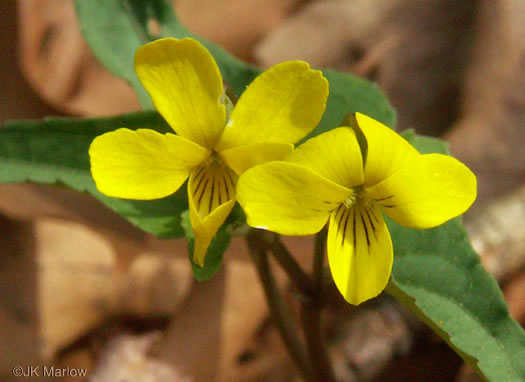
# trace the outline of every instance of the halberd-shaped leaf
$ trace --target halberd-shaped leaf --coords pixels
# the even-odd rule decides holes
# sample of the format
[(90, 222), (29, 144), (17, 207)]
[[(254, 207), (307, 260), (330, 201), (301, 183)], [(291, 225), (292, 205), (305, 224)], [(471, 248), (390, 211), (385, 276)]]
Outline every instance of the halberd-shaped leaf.
[[(460, 219), (456, 218), (439, 227), (427, 230), (414, 230), (405, 228), (390, 220), (387, 223), (392, 236), (395, 256), (392, 277), (387, 291), (398, 299), (417, 315), (449, 344), (487, 380), (497, 382), (516, 382), (525, 380), (525, 333), (510, 316), (503, 296), (496, 282), (481, 265), (477, 254), (473, 251)], [(420, 137), (408, 131), (404, 136), (422, 153), (436, 152), (447, 153), (447, 146), (438, 139)]]
[(123, 126), (133, 130), (141, 128), (149, 128), (164, 133), (171, 130), (156, 112), (140, 112), (109, 118), (87, 119), (51, 118), (40, 121), (27, 121), (7, 122), (0, 130), (0, 183), (10, 183), (31, 182), (54, 185), (59, 184), (78, 191), (90, 194), (143, 230), (163, 238), (182, 237), (184, 233), (180, 225), (180, 213), (188, 208), (187, 197), (184, 189), (166, 198), (150, 201), (127, 200), (107, 197), (98, 192), (91, 177), (88, 150), (90, 144), (95, 137)]

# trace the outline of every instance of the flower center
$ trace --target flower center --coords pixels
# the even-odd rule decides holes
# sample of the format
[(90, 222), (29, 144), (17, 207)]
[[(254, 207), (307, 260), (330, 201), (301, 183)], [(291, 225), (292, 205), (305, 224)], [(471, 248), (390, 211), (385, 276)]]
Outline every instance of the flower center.
[(355, 204), (362, 201), (367, 199), (366, 194), (362, 185), (352, 188), (351, 194), (343, 201), (343, 205), (348, 209), (352, 208)]
[(225, 163), (221, 157), (214, 151), (212, 151), (210, 155), (208, 157), (201, 165), (203, 167), (209, 167), (214, 168), (227, 167)]
[(190, 183), (188, 188), (198, 213), (203, 218), (212, 213), (216, 208), (229, 201), (235, 199), (237, 176), (216, 153), (212, 152), (209, 157), (196, 168), (190, 177)]
[(353, 191), (352, 194), (351, 194), (343, 201), (343, 205), (347, 208), (349, 209), (350, 208), (354, 205), (357, 199), (357, 196), (356, 196)]

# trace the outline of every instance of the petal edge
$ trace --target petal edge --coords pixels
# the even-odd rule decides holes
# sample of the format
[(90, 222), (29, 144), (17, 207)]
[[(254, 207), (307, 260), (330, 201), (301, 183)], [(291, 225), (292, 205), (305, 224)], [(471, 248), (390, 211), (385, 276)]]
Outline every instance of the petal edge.
[(294, 148), (292, 144), (280, 143), (260, 143), (256, 144), (246, 145), (236, 147), (219, 152), (220, 157), (225, 161), (227, 165), (239, 175), (246, 171), (247, 169), (270, 161), (283, 160), (293, 152)]
[(299, 146), (287, 160), (296, 163), (303, 165), (315, 171), (319, 174), (338, 184), (349, 188), (362, 185), (364, 181), (363, 164), (361, 151), (355, 133), (351, 128), (341, 127), (329, 131), (310, 139), (306, 142)]
[(419, 152), (402, 137), (393, 130), (368, 116), (356, 112), (355, 117), (359, 129), (365, 135), (367, 146), (367, 157), (364, 165), (365, 183), (368, 186), (372, 186), (382, 181), (390, 176), (396, 171), (419, 156)]

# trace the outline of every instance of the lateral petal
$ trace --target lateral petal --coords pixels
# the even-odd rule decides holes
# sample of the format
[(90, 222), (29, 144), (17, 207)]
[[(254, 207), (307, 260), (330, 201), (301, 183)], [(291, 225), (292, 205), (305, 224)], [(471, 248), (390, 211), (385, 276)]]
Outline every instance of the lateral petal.
[(172, 194), (184, 183), (191, 169), (198, 165), (208, 157), (209, 151), (197, 144), (182, 137), (170, 133), (161, 134), (153, 130), (147, 129), (131, 130), (122, 128), (115, 131), (104, 134), (95, 138), (89, 149), (92, 176), (99, 191), (108, 196), (130, 199), (146, 200), (161, 198)]
[(358, 204), (352, 208), (340, 207), (331, 214), (327, 241), (329, 265), (335, 284), (347, 302), (357, 305), (378, 295), (386, 287), (391, 271), (393, 260), (393, 250), (389, 233), (380, 211), (371, 205), (366, 206)]
[(275, 65), (258, 76), (248, 87), (241, 96), (231, 115), (217, 148), (220, 151), (243, 145), (267, 142), (282, 143), (294, 143), (301, 139), (317, 126), (324, 112), (328, 93), (328, 83), (319, 70), (312, 70), (307, 63), (300, 61), (291, 61)]
[(211, 55), (198, 41), (186, 38), (181, 40), (170, 38), (165, 38), (141, 46), (137, 51), (135, 57), (135, 70), (141, 82), (151, 96), (154, 106), (177, 133), (209, 149), (213, 149), (224, 129), (226, 115), (225, 107), (220, 101), (223, 90), (222, 79), (216, 63)]
[(414, 158), (421, 154), (403, 138), (393, 130), (373, 119), (357, 112), (355, 115), (358, 127), (365, 136), (368, 149), (364, 168), (365, 178), (365, 184), (369, 186), (373, 186), (392, 175), (396, 171), (407, 163), (414, 161)]
[(293, 152), (294, 148), (293, 144), (281, 143), (257, 143), (259, 144), (254, 144), (239, 146), (219, 152), (220, 157), (225, 161), (227, 165), (239, 175), (250, 168), (270, 161), (283, 160)]
[(190, 219), (195, 237), (195, 243), (193, 257), (195, 263), (203, 266), (207, 250), (215, 234), (226, 219), (231, 211), (235, 203), (235, 191), (237, 176), (233, 171), (215, 159), (210, 163), (204, 163), (192, 172), (188, 185), (188, 197), (190, 208)]
[(266, 229), (286, 235), (306, 235), (315, 233), (321, 230), (326, 223), (331, 212), (335, 209), (350, 195), (352, 191), (325, 178), (305, 167), (294, 163), (279, 161), (274, 161), (251, 168), (241, 175), (237, 188), (237, 198), (246, 213), (248, 224), (253, 227)]
[(475, 200), (477, 192), (477, 183), (475, 175), (464, 165), (453, 157), (440, 154), (426, 154), (420, 155), (414, 163), (407, 164), (389, 178), (374, 186), (366, 189), (369, 197), (377, 201), (388, 216), (404, 226), (416, 228), (430, 228), (441, 224), (448, 220), (461, 214), (467, 210)]
[(296, 149), (293, 154), (286, 160), (301, 164), (313, 170), (323, 176), (338, 184), (349, 188), (362, 185), (364, 181), (363, 164), (361, 151), (355, 133), (351, 128), (343, 127), (334, 129), (310, 139)]

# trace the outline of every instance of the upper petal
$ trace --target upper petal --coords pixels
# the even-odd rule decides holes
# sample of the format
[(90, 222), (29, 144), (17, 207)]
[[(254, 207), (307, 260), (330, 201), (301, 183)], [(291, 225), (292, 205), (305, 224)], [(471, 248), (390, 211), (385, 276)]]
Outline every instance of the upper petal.
[(350, 128), (342, 127), (327, 132), (310, 139), (296, 149), (293, 154), (286, 160), (301, 164), (311, 169), (336, 183), (350, 188), (358, 185), (362, 185), (364, 181), (363, 166), (361, 151), (354, 131)]
[(192, 39), (181, 39), (165, 38), (141, 46), (137, 51), (135, 57), (135, 69), (138, 77), (150, 95), (155, 107), (177, 133), (209, 149), (213, 149), (224, 129), (226, 114), (224, 105), (220, 101), (223, 90), (222, 80), (218, 67), (210, 53), (197, 41)]
[(352, 304), (357, 305), (378, 295), (386, 287), (391, 271), (393, 260), (393, 250), (389, 233), (380, 211), (371, 205), (365, 205), (358, 203), (354, 208), (348, 208), (342, 206), (331, 214), (327, 242), (329, 264), (334, 282), (346, 301)]
[(246, 171), (239, 179), (237, 190), (237, 198), (246, 213), (248, 224), (254, 227), (261, 228), (287, 235), (306, 235), (315, 233), (321, 230), (326, 223), (330, 213), (341, 204), (352, 191), (325, 178), (305, 167), (294, 163), (275, 161), (256, 166)]
[(430, 228), (441, 224), (448, 220), (461, 214), (467, 210), (475, 200), (477, 183), (475, 175), (464, 165), (454, 158), (440, 154), (426, 154), (420, 156), (411, 163), (407, 163), (404, 167), (385, 180), (366, 190), (369, 196), (377, 201), (391, 218), (404, 226), (418, 228)]
[(380, 182), (390, 176), (405, 164), (413, 161), (415, 156), (420, 155), (416, 149), (412, 146), (403, 138), (393, 130), (373, 119), (360, 113), (356, 113), (355, 118), (359, 129), (364, 135), (366, 139), (367, 151), (364, 170), (365, 176), (365, 184), (371, 186)]
[(260, 143), (256, 144), (245, 145), (239, 146), (219, 152), (220, 157), (225, 161), (227, 165), (240, 175), (245, 171), (250, 168), (270, 161), (283, 160), (293, 152), (294, 148), (292, 144), (282, 143)]
[(311, 69), (307, 63), (300, 61), (291, 61), (275, 65), (258, 76), (248, 87), (241, 96), (231, 115), (230, 120), (217, 147), (218, 150), (225, 150), (236, 146), (266, 142), (295, 143), (306, 135), (317, 126), (324, 112), (328, 93), (328, 83), (320, 71)]
[(89, 149), (92, 176), (99, 191), (108, 196), (123, 198), (145, 200), (165, 197), (176, 191), (184, 182), (188, 176), (189, 170), (201, 163), (209, 155), (209, 151), (187, 139), (171, 134), (161, 134), (153, 130), (146, 129), (132, 130), (122, 128), (112, 132), (106, 133), (94, 139)]

